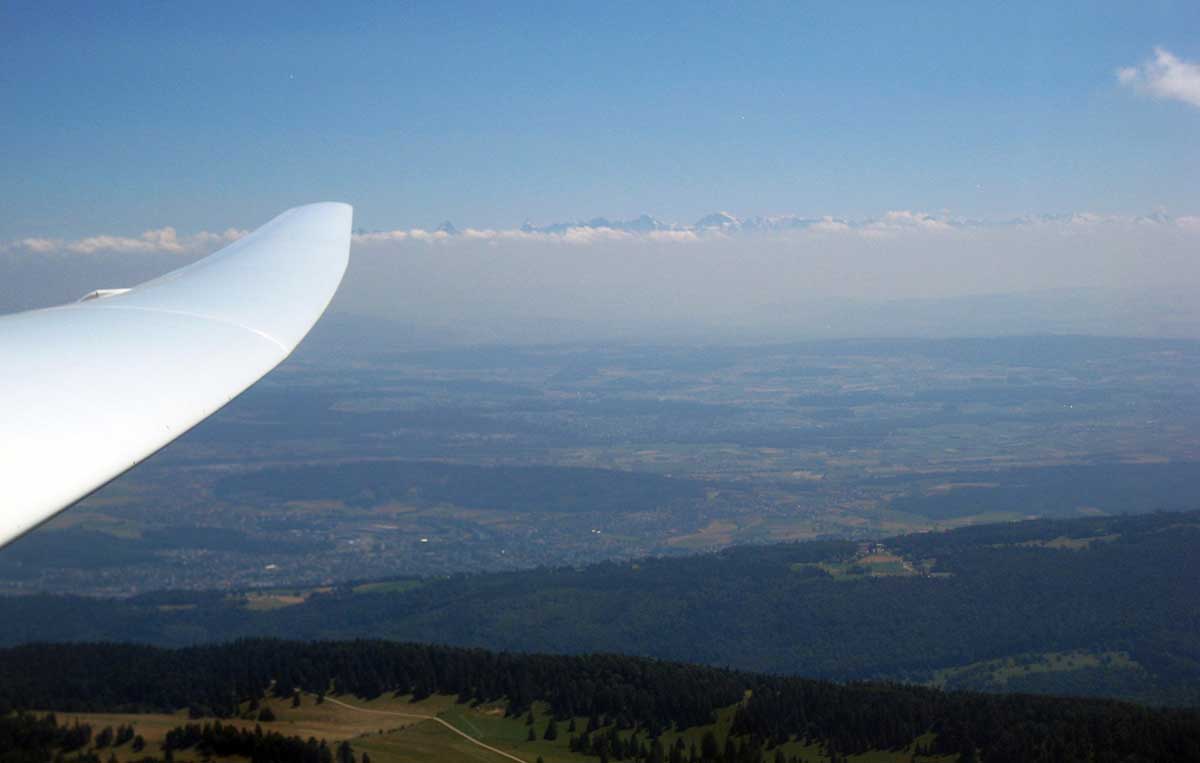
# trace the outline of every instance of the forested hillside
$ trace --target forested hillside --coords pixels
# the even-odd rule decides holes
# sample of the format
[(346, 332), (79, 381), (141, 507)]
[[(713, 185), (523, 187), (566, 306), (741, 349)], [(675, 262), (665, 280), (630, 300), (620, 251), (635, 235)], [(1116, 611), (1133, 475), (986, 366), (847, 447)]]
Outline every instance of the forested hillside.
[(9, 645), (32, 641), (121, 640), (173, 646), (252, 636), (337, 639), (371, 637), (553, 653), (611, 652), (832, 679), (892, 679), (956, 688), (1111, 696), (1174, 705), (1200, 705), (1200, 512), (995, 525), (895, 538), (876, 544), (821, 542), (735, 548), (716, 554), (515, 573), (348, 585), (325, 591), (229, 596), (225, 594), (161, 593), (122, 601), (44, 596), (0, 599), (0, 641)]
[(29, 645), (0, 651), (0, 716), (13, 707), (84, 711), (168, 711), (190, 705), (198, 713), (235, 716), (241, 702), (272, 693), (285, 698), (299, 689), (312, 693), (372, 698), (389, 691), (419, 699), (435, 693), (458, 695), (460, 702), (506, 701), (508, 716), (525, 715), (535, 701), (545, 702), (560, 721), (588, 717), (587, 727), (573, 739), (573, 747), (607, 760), (650, 760), (664, 731), (711, 724), (721, 709), (735, 707), (725, 751), (715, 745), (700, 754), (706, 761), (761, 761), (765, 752), (795, 740), (819, 743), (828, 759), (875, 750), (900, 750), (924, 738), (922, 753), (988, 761), (1189, 761), (1200, 757), (1200, 711), (1158, 710), (1111, 701), (947, 692), (888, 684), (837, 684), (608, 655), (570, 656), (523, 655), (376, 641), (303, 643), (257, 640), (171, 651), (132, 645)]

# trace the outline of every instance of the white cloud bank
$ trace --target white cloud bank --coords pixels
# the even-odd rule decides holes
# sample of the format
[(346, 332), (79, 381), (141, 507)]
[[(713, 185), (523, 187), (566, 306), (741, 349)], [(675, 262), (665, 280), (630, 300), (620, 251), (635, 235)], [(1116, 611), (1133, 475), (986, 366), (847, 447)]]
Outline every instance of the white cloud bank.
[(161, 228), (148, 230), (135, 237), (101, 234), (72, 240), (51, 238), (23, 238), (0, 244), (0, 251), (21, 251), (38, 254), (63, 253), (90, 255), (106, 253), (117, 254), (171, 254), (190, 255), (203, 254), (232, 242), (245, 235), (247, 231), (230, 228), (221, 233), (202, 232), (180, 237), (175, 228), (169, 226)]
[(1018, 230), (1058, 231), (1072, 233), (1103, 227), (1108, 229), (1153, 227), (1186, 231), (1196, 231), (1197, 216), (1171, 217), (1160, 213), (1151, 215), (1102, 215), (1088, 212), (1056, 215), (1040, 215), (997, 220), (968, 219), (947, 214), (894, 209), (878, 217), (855, 220), (830, 216), (815, 217), (787, 216), (738, 218), (721, 212), (727, 219), (720, 225), (687, 225), (658, 223), (655, 229), (638, 228), (633, 221), (603, 221), (587, 223), (558, 223), (537, 227), (527, 225), (517, 229), (466, 229), (454, 232), (405, 229), (356, 233), (352, 239), (358, 247), (385, 248), (407, 243), (454, 245), (478, 243), (589, 246), (617, 244), (697, 244), (745, 240), (801, 243), (805, 241), (845, 238), (865, 240), (890, 240), (907, 236), (949, 236), (983, 231)]
[(1183, 60), (1159, 46), (1155, 50), (1153, 58), (1137, 66), (1121, 68), (1117, 72), (1117, 79), (1121, 84), (1163, 99), (1177, 100), (1200, 108), (1200, 65)]
[(950, 236), (1002, 230), (1034, 230), (1044, 232), (1078, 233), (1090, 229), (1142, 228), (1153, 227), (1166, 230), (1196, 231), (1198, 216), (1171, 217), (1160, 213), (1151, 215), (1102, 215), (1088, 212), (1056, 215), (1039, 215), (997, 220), (968, 219), (948, 214), (895, 209), (875, 218), (857, 219), (830, 216), (808, 217), (795, 215), (738, 218), (723, 212), (721, 225), (704, 224), (713, 214), (692, 225), (668, 224), (655, 221), (656, 228), (639, 227), (638, 221), (611, 221), (602, 219), (586, 223), (556, 223), (538, 227), (527, 225), (517, 229), (465, 229), (461, 231), (406, 229), (355, 233), (353, 240), (357, 247), (381, 249), (407, 243), (450, 245), (481, 244), (499, 245), (508, 244), (586, 246), (616, 245), (697, 244), (744, 241), (794, 243), (835, 239), (888, 240), (919, 236)]
[[(886, 241), (917, 237), (939, 237), (1001, 231), (1036, 231), (1042, 233), (1076, 234), (1093, 230), (1171, 230), (1192, 234), (1200, 233), (1200, 215), (1171, 216), (1160, 213), (1149, 215), (1102, 215), (1088, 212), (992, 220), (970, 219), (947, 214), (895, 209), (875, 218), (855, 219), (829, 216), (809, 217), (795, 215), (738, 218), (727, 213), (714, 213), (691, 225), (663, 223), (647, 216), (631, 221), (612, 221), (601, 218), (588, 222), (563, 223), (507, 229), (403, 229), (356, 232), (353, 236), (354, 247), (366, 250), (386, 250), (415, 245), (460, 246), (562, 245), (566, 246), (681, 245), (745, 241), (800, 244), (835, 240)], [(122, 255), (155, 254), (202, 255), (233, 242), (247, 233), (237, 229), (181, 235), (170, 225), (131, 236), (100, 234), (77, 239), (25, 238), (0, 243), (0, 252), (30, 254)], [(708, 223), (719, 215), (720, 226)]]

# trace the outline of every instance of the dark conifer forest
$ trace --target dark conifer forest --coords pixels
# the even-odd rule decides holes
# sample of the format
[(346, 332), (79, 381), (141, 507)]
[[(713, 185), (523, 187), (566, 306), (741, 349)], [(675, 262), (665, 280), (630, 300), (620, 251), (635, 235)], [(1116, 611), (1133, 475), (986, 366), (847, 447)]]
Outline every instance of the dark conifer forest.
[[(1200, 711), (1152, 708), (1107, 700), (965, 693), (883, 683), (838, 684), (799, 678), (765, 675), (613, 655), (556, 656), (497, 653), (480, 650), (374, 641), (300, 643), (270, 640), (246, 640), (220, 645), (171, 650), (119, 644), (29, 645), (0, 651), (0, 710), (50, 708), (66, 711), (167, 711), (190, 706), (197, 712), (233, 716), (241, 702), (270, 692), (288, 698), (296, 690), (371, 698), (390, 691), (419, 699), (434, 693), (457, 695), (460, 702), (506, 702), (509, 716), (523, 716), (535, 701), (544, 701), (559, 720), (591, 716), (607, 727), (653, 741), (665, 730), (709, 724), (721, 708), (736, 706), (730, 738), (735, 750), (760, 753), (792, 739), (817, 741), (838, 755), (903, 748), (929, 732), (935, 735), (926, 752), (933, 754), (981, 755), (982, 761), (1192, 761), (1200, 759)], [(197, 727), (178, 731), (171, 744), (196, 744), (206, 737), (231, 749), (252, 742), (230, 728)], [(50, 736), (67, 733), (11, 715), (0, 733)], [(607, 759), (639, 759), (641, 747), (625, 745), (610, 749), (599, 743)], [(590, 738), (585, 749), (596, 750), (597, 740)]]
[[(338, 640), (368, 637), (527, 652), (562, 653), (610, 652), (835, 680), (895, 680), (969, 689), (1103, 696), (1179, 706), (1200, 705), (1200, 512), (999, 524), (896, 537), (875, 545), (901, 561), (873, 567), (863, 560), (863, 544), (831, 541), (736, 547), (718, 553), (507, 573), (406, 581), (393, 588), (345, 584), (282, 608), (262, 612), (226, 592), (160, 592), (127, 599), (45, 596), (0, 598), (0, 639), (8, 645), (38, 641), (130, 641), (175, 647), (255, 636)], [(1033, 668), (1000, 677), (988, 662), (1007, 659)], [(1075, 652), (1088, 658), (1069, 671), (1053, 662)]]

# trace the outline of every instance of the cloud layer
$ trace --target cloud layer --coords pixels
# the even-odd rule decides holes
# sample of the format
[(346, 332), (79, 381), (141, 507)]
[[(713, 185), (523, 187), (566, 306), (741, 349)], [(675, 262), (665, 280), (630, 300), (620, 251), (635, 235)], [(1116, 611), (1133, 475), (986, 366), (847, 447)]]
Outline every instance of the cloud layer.
[(1137, 66), (1121, 68), (1117, 72), (1117, 79), (1121, 84), (1149, 94), (1153, 97), (1180, 101), (1196, 107), (1200, 107), (1200, 65), (1183, 60), (1161, 47), (1155, 49), (1153, 58)]
[(72, 240), (49, 238), (24, 238), (0, 244), (0, 251), (39, 253), (64, 253), (88, 255), (101, 254), (178, 254), (185, 255), (202, 254), (230, 243), (245, 235), (247, 231), (230, 228), (221, 233), (202, 232), (180, 237), (175, 228), (169, 226), (161, 228), (148, 230), (135, 237), (100, 234)]
[(447, 223), (435, 230), (407, 229), (356, 232), (353, 242), (360, 247), (385, 247), (406, 243), (441, 244), (485, 243), (519, 243), (564, 245), (635, 244), (691, 244), (748, 239), (783, 242), (835, 237), (883, 240), (914, 234), (935, 235), (967, 234), (976, 231), (1023, 229), (1067, 233), (1100, 227), (1151, 228), (1195, 230), (1200, 216), (1171, 217), (1164, 214), (1129, 216), (1082, 213), (1031, 216), (996, 220), (963, 218), (944, 213), (895, 210), (874, 218), (850, 219), (845, 217), (788, 215), (740, 218), (726, 212), (715, 212), (690, 225), (663, 222), (645, 215), (630, 221), (599, 219), (536, 226), (528, 224), (516, 229), (456, 229)]
[[(946, 213), (894, 210), (874, 218), (852, 219), (843, 217), (790, 215), (738, 217), (726, 212), (711, 213), (692, 224), (666, 223), (646, 215), (632, 220), (595, 219), (507, 229), (456, 228), (448, 222), (432, 230), (418, 228), (354, 232), (355, 248), (377, 250), (409, 245), (426, 245), (515, 244), (585, 246), (635, 244), (685, 245), (746, 240), (792, 243), (833, 239), (886, 240), (916, 236), (954, 236), (989, 231), (1035, 231), (1045, 234), (1067, 235), (1096, 230), (1169, 230), (1200, 234), (1200, 215), (1103, 215), (1087, 212), (990, 220), (959, 217)], [(15, 254), (137, 255), (154, 254), (203, 255), (240, 238), (247, 231), (231, 229), (219, 233), (203, 231), (183, 236), (169, 226), (130, 236), (99, 234), (76, 239), (24, 238), (0, 243), (0, 252)]]

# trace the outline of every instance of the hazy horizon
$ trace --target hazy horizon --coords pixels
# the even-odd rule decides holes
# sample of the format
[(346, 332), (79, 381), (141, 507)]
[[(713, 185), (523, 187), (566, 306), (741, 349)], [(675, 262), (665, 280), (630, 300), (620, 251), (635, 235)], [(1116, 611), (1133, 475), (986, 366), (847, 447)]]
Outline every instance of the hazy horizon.
[[(970, 336), (1030, 333), (1072, 333), (1200, 338), (1200, 312), (1189, 297), (1200, 287), (1200, 261), (1195, 256), (1200, 227), (1193, 218), (1074, 215), (994, 222), (897, 211), (876, 219), (778, 217), (750, 218), (707, 227), (673, 224), (605, 220), (500, 230), (478, 229), (361, 231), (356, 234), (349, 271), (331, 310), (402, 322), (447, 341), (500, 343), (589, 340), (759, 341), (856, 336)], [(178, 233), (161, 228), (133, 237), (103, 235), (76, 239), (24, 239), (0, 247), (0, 312), (12, 312), (70, 301), (93, 289), (132, 285), (189, 262), (241, 236), (243, 231)]]

